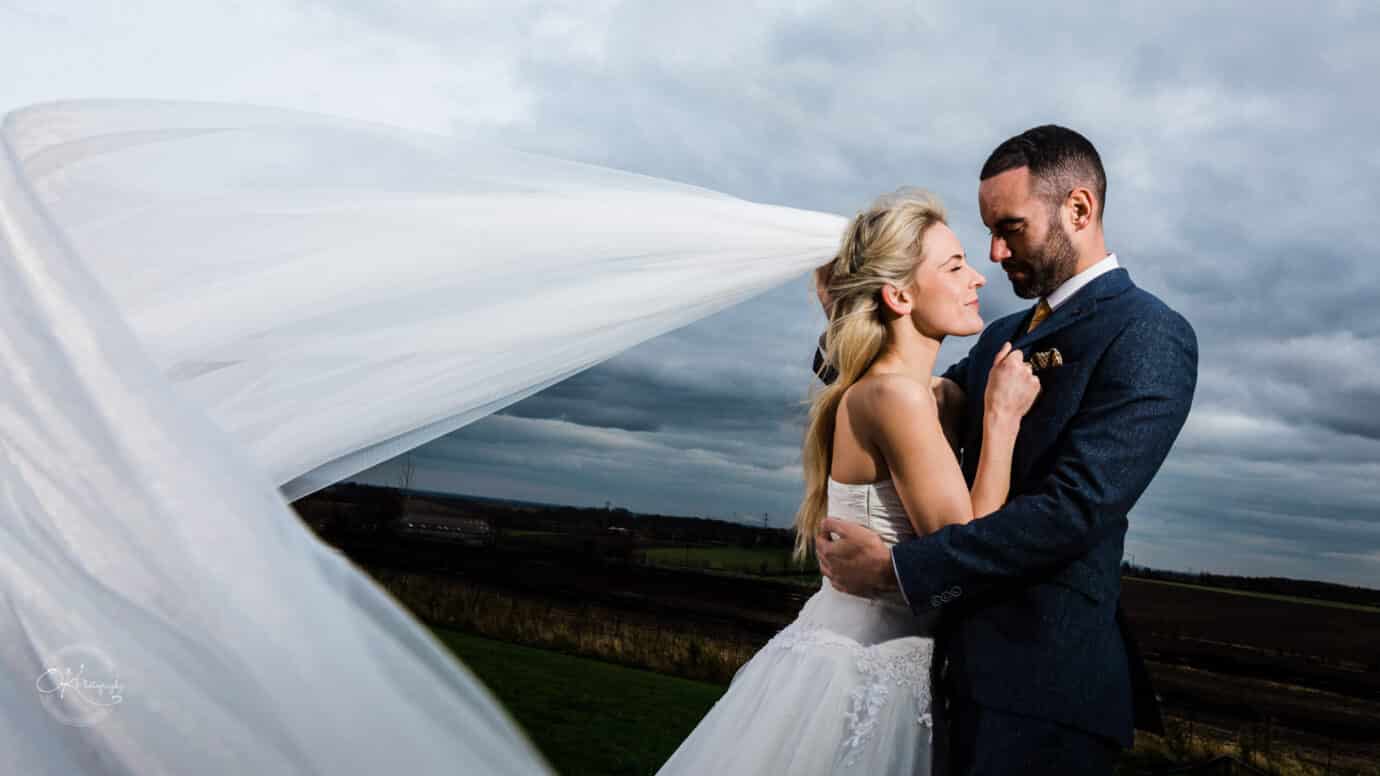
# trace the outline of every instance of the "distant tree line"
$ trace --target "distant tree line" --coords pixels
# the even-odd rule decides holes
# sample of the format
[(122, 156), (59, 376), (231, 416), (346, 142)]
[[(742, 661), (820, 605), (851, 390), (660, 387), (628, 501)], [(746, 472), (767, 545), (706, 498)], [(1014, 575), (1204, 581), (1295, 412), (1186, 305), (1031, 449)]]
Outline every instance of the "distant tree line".
[(747, 547), (789, 547), (793, 543), (792, 531), (709, 518), (634, 513), (626, 509), (540, 505), (431, 493), (409, 493), (399, 488), (353, 483), (336, 483), (296, 501), (292, 506), (309, 526), (325, 539), (365, 539), (386, 533), (404, 511), (440, 509), (449, 514), (479, 517), (491, 523), (498, 535), (513, 532), (540, 532), (576, 537), (602, 537), (613, 533), (624, 534), (644, 544), (733, 545)]
[(1156, 569), (1123, 562), (1122, 571), (1124, 576), (1138, 578), (1179, 582), (1261, 593), (1371, 606), (1380, 606), (1380, 590), (1371, 589), (1326, 582), (1275, 577), (1255, 577), (1220, 574), (1203, 571), (1187, 572)]
[[(735, 545), (745, 547), (792, 547), (794, 530), (709, 518), (635, 513), (622, 508), (553, 506), (434, 493), (417, 494), (400, 488), (351, 483), (337, 483), (292, 503), (302, 519), (325, 539), (342, 538), (362, 539), (383, 533), (407, 509), (430, 504), (456, 513), (481, 517), (491, 522), (497, 532), (526, 531), (591, 537), (608, 535), (613, 529), (646, 544)], [(1317, 581), (1157, 569), (1123, 562), (1122, 571), (1125, 576), (1380, 607), (1380, 590)]]

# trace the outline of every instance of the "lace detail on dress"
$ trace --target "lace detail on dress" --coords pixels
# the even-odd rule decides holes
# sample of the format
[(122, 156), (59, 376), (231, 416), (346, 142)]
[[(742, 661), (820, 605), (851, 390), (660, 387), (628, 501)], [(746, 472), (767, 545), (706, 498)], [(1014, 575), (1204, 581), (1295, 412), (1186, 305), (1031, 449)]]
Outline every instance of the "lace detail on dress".
[(888, 701), (893, 687), (903, 687), (914, 693), (916, 706), (916, 723), (926, 728), (931, 744), (933, 740), (933, 720), (931, 712), (930, 674), (933, 655), (933, 642), (927, 639), (919, 640), (916, 647), (899, 651), (878, 645), (865, 646), (854, 640), (818, 625), (798, 622), (789, 625), (777, 634), (765, 645), (764, 650), (804, 651), (820, 645), (842, 646), (851, 653), (863, 681), (850, 694), (850, 707), (847, 713), (848, 730), (843, 745), (848, 751), (843, 764), (851, 767), (875, 731), (878, 716)]

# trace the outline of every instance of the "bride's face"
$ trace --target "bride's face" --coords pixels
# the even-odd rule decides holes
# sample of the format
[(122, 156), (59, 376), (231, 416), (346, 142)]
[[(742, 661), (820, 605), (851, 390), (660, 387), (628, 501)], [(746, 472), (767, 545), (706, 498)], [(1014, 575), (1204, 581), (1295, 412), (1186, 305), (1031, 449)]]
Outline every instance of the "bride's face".
[(980, 332), (983, 326), (978, 299), (978, 289), (987, 283), (983, 275), (969, 265), (957, 236), (947, 225), (940, 223), (927, 230), (922, 242), (922, 259), (915, 268), (914, 279), (915, 296), (911, 316), (917, 330), (930, 336), (969, 336)]

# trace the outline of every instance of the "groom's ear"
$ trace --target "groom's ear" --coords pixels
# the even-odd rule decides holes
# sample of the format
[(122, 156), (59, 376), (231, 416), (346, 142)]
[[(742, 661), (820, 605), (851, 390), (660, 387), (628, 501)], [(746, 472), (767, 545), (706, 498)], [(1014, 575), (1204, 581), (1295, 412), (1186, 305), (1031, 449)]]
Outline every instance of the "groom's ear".
[(1071, 228), (1075, 231), (1081, 231), (1096, 222), (1096, 201), (1090, 189), (1083, 187), (1077, 187), (1072, 190), (1068, 196), (1065, 203), (1069, 217)]

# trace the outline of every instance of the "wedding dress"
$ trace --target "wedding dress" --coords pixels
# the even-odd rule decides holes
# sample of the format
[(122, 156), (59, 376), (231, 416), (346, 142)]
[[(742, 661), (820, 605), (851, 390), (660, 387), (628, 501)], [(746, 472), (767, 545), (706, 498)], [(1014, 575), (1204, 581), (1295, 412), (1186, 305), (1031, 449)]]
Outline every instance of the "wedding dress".
[[(659, 776), (711, 774), (799, 776), (854, 773), (869, 776), (911, 776), (932, 773), (933, 725), (931, 687), (934, 618), (916, 618), (896, 592), (868, 599), (840, 592), (826, 579), (793, 622), (777, 634), (737, 672), (724, 695), (659, 771)], [(890, 479), (870, 484), (846, 484), (828, 480), (828, 514), (867, 526), (890, 545), (915, 536), (903, 506)]]

